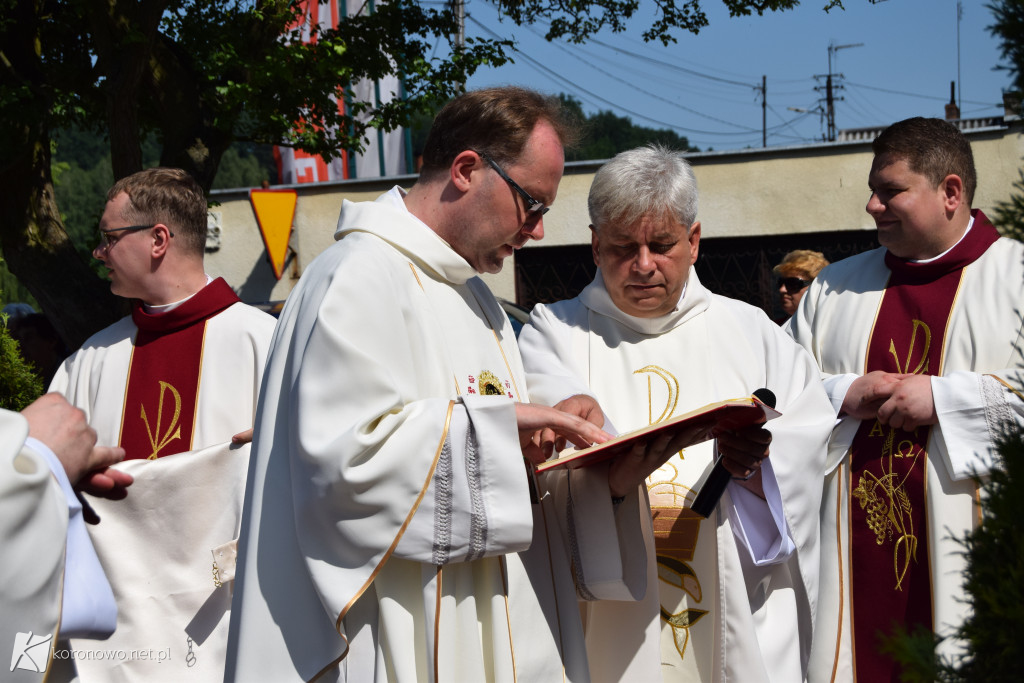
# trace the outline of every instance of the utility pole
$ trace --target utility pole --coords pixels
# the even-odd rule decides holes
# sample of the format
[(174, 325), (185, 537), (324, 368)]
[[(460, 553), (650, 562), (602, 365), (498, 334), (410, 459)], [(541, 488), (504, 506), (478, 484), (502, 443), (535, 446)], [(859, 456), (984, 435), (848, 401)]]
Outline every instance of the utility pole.
[(762, 75), (761, 93), (762, 97), (762, 144), (763, 148), (766, 147), (766, 114), (767, 100), (766, 79), (766, 75)]
[(844, 77), (841, 73), (835, 75), (832, 70), (832, 58), (834, 53), (841, 49), (863, 46), (862, 43), (835, 46), (831, 41), (828, 47), (828, 72), (824, 75), (815, 75), (814, 78), (826, 78), (825, 88), (816, 85), (815, 90), (820, 92), (824, 88), (826, 95), (825, 99), (826, 103), (827, 129), (826, 141), (836, 141), (835, 114), (834, 101), (844, 99), (841, 97), (835, 98), (834, 91), (844, 89), (843, 85), (833, 83), (833, 76)]

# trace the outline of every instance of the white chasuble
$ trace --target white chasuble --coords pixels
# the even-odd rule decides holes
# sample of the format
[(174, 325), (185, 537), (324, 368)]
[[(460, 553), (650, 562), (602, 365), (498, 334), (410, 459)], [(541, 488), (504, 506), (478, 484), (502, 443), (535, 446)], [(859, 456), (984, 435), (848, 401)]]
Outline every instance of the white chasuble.
[(540, 478), (533, 497), (518, 439), (514, 401), (526, 401), (524, 376), (512, 328), (501, 308), (468, 263), (406, 209), (398, 187), (373, 203), (344, 203), (336, 243), (312, 262), (286, 304), (276, 331), (260, 403), (244, 516), (226, 680), (471, 681), (585, 681), (589, 678), (577, 603), (562, 530), (567, 477)]
[[(933, 630), (947, 636), (962, 623), (967, 613), (962, 585), (964, 563), (963, 548), (957, 542), (981, 520), (977, 488), (970, 474), (984, 474), (991, 465), (994, 443), (1007, 420), (1024, 426), (1024, 402), (1008, 386), (1020, 391), (1024, 377), (1024, 328), (1019, 310), (1024, 299), (1024, 246), (1012, 239), (1000, 238), (964, 270), (945, 332), (940, 376), (931, 376), (931, 386), (939, 423), (931, 428), (926, 449), (926, 520), (928, 559), (931, 580)], [(814, 280), (785, 329), (816, 358), (837, 414), (852, 379), (863, 373), (873, 326), (890, 274), (884, 260), (885, 248), (856, 255), (825, 268)], [(845, 418), (838, 421), (830, 441), (822, 511), (822, 592), (810, 673), (811, 681), (855, 681), (851, 645), (849, 505), (851, 491), (849, 449), (861, 421)], [(961, 651), (957, 640), (946, 637), (938, 651), (948, 657)], [(988, 224), (982, 213), (974, 211), (975, 224)]]
[[(124, 501), (89, 500), (103, 520), (88, 530), (118, 602), (118, 628), (103, 647), (141, 654), (76, 661), (81, 681), (222, 681), (230, 599), (230, 582), (218, 590), (214, 584), (212, 551), (237, 539), (250, 449), (230, 448), (231, 436), (251, 428), (275, 319), (253, 307), (237, 302), (206, 321), (191, 445), (182, 443), (183, 450), (154, 460), (126, 461), (115, 466), (129, 471), (137, 478)], [(101, 445), (118, 444), (137, 329), (129, 316), (95, 334), (59, 368), (49, 390), (63, 393), (72, 404), (83, 410)], [(97, 649), (92, 641), (71, 641), (74, 648)], [(163, 420), (158, 440), (170, 438)], [(158, 414), (159, 406), (150, 406), (150, 415)]]
[[(655, 586), (640, 603), (592, 604), (585, 619), (588, 653), (595, 680), (612, 680), (721, 681), (800, 681), (809, 650), (817, 582), (817, 509), (825, 442), (833, 419), (811, 360), (756, 308), (707, 293), (691, 269), (685, 292), (675, 311), (658, 319), (636, 319), (615, 309), (599, 276), (574, 300), (537, 308), (519, 338), (533, 396), (552, 402), (581, 391), (594, 395), (617, 430), (627, 431), (676, 416), (715, 401), (746, 396), (764, 386), (775, 392), (783, 417), (772, 422), (771, 480), (777, 483), (775, 501), (781, 496), (781, 530), (789, 539), (775, 538), (766, 552), (758, 552), (739, 540), (745, 521), (734, 504), (735, 496), (757, 497), (732, 485), (707, 521), (688, 508), (714, 462), (713, 442), (703, 443), (680, 452), (647, 480), (651, 524), (646, 529), (650, 586)], [(770, 519), (769, 506), (759, 500), (764, 516)]]

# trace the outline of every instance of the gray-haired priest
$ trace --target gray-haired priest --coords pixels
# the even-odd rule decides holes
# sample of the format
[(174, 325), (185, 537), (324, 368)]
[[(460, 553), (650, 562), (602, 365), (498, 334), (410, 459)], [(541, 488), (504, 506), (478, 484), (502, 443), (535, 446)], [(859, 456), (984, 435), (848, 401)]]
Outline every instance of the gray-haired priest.
[[(618, 431), (633, 430), (722, 400), (747, 396), (764, 387), (774, 393), (781, 416), (766, 424), (725, 432), (716, 439), (676, 453), (639, 486), (641, 495), (619, 503), (619, 515), (636, 505), (652, 523), (644, 527), (649, 579), (642, 602), (592, 603), (584, 619), (588, 657), (595, 680), (736, 681), (799, 681), (805, 678), (818, 587), (819, 513), (826, 442), (835, 418), (812, 359), (758, 308), (708, 292), (693, 271), (700, 238), (695, 175), (679, 153), (652, 145), (619, 154), (596, 173), (589, 197), (593, 254), (599, 273), (576, 299), (536, 308), (519, 339), (532, 397), (553, 404), (574, 393), (594, 395)], [(715, 464), (716, 450), (732, 480), (707, 520), (690, 509), (697, 486)]]

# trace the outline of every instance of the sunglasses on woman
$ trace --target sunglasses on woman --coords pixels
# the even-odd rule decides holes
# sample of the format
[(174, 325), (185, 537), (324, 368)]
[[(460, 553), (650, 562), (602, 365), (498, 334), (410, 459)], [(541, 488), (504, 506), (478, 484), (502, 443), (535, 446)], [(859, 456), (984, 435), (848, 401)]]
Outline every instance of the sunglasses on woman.
[(800, 291), (810, 284), (810, 280), (805, 280), (795, 277), (780, 277), (777, 281), (777, 287), (784, 288), (787, 293), (792, 294)]

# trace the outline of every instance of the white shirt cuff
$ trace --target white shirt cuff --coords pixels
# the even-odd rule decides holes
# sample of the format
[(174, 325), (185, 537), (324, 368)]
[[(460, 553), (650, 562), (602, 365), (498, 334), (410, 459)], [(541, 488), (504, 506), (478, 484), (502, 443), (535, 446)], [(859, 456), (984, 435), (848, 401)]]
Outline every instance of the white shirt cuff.
[(754, 565), (761, 566), (782, 563), (795, 551), (796, 547), (789, 534), (782, 506), (781, 495), (770, 461), (766, 459), (761, 467), (765, 500), (735, 482), (730, 482), (730, 496), (732, 503), (727, 512), (735, 536), (742, 546), (746, 548)]

